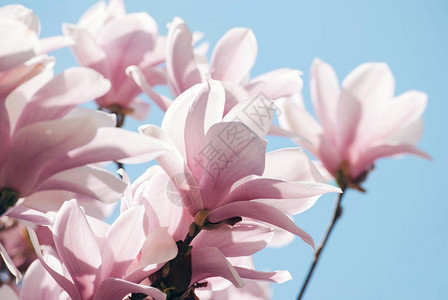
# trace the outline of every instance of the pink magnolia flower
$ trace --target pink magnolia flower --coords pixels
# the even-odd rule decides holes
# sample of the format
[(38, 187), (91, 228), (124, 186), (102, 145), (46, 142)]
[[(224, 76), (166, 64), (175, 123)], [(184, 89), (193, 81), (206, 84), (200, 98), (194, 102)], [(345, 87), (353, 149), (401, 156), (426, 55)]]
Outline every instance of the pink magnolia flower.
[(94, 69), (102, 74), (111, 81), (112, 86), (109, 92), (102, 96), (97, 97), (96, 101), (99, 106), (121, 115), (129, 114), (140, 120), (145, 118), (149, 110), (149, 105), (136, 98), (141, 91), (134, 81), (125, 74), (125, 69), (131, 65), (139, 66), (148, 81), (153, 85), (166, 83), (164, 72), (156, 66), (165, 61), (165, 37), (159, 36), (157, 24), (146, 12), (126, 14), (122, 0), (111, 0), (107, 6), (104, 1), (97, 3), (82, 15), (77, 25), (64, 25), (63, 30), (66, 35), (73, 37), (76, 43), (72, 49), (80, 64)]
[(54, 60), (48, 57), (44, 54), (52, 50), (66, 46), (72, 43), (72, 40), (64, 37), (55, 37), (39, 40), (40, 26), (39, 18), (29, 9), (21, 5), (7, 5), (0, 8), (0, 101), (4, 101), (6, 97), (11, 91), (24, 82), (38, 74), (48, 67), (52, 66)]
[[(204, 46), (195, 51), (193, 47), (194, 37), (182, 19), (176, 17), (170, 25), (167, 40), (167, 53), (166, 61), (168, 84), (172, 93), (176, 97), (189, 88), (196, 84), (207, 81), (206, 74), (210, 74), (213, 79), (222, 81), (226, 94), (225, 114), (238, 103), (262, 92), (266, 96), (271, 99), (276, 99), (300, 93), (303, 85), (300, 71), (286, 68), (278, 69), (261, 75), (250, 80), (250, 71), (255, 63), (258, 47), (254, 33), (249, 28), (234, 28), (228, 31), (218, 42), (212, 54), (209, 65), (205, 57)], [(133, 76), (142, 89), (165, 111), (171, 102), (165, 97), (157, 94), (151, 89), (151, 84), (145, 83), (144, 77), (134, 72)]]
[[(157, 159), (159, 164), (173, 181), (180, 195), (182, 203), (193, 218), (199, 213), (207, 213), (207, 222), (217, 223), (237, 217), (247, 217), (280, 227), (299, 236), (309, 244), (313, 244), (311, 237), (295, 225), (286, 213), (295, 214), (307, 209), (321, 194), (340, 191), (317, 180), (303, 182), (299, 181), (289, 182), (282, 179), (286, 177), (293, 178), (295, 173), (282, 175), (277, 171), (265, 169), (266, 156), (265, 152), (266, 142), (263, 138), (271, 126), (273, 115), (272, 101), (260, 96), (242, 102), (237, 105), (223, 117), (225, 102), (225, 92), (221, 84), (215, 80), (196, 85), (180, 95), (167, 110), (161, 129), (151, 125), (140, 128), (143, 133), (170, 143), (172, 149)], [(285, 160), (272, 156), (278, 163), (269, 164), (275, 168), (282, 169)]]
[(422, 122), (420, 117), (426, 107), (427, 95), (418, 91), (409, 91), (394, 97), (394, 78), (386, 63), (365, 63), (353, 70), (342, 82), (342, 88), (339, 87), (338, 80), (332, 67), (318, 59), (312, 63), (311, 74), (311, 96), (314, 108), (320, 124), (306, 111), (301, 99), (296, 99), (292, 101), (285, 101), (279, 104), (283, 113), (278, 117), (282, 127), (304, 137), (298, 142), (319, 158), (325, 167), (338, 181), (341, 186), (362, 189), (359, 185), (371, 169), (378, 158), (409, 153), (428, 158), (427, 154), (415, 147), (422, 133)]
[[(225, 287), (232, 283), (239, 287), (244, 286), (244, 279), (252, 279), (280, 283), (290, 279), (289, 273), (284, 271), (270, 272), (259, 272), (254, 269), (248, 257), (266, 247), (273, 235), (273, 230), (265, 225), (242, 219), (243, 221), (231, 226), (224, 224), (210, 231), (202, 231), (195, 237), (191, 243), (192, 248), (190, 256), (176, 258), (189, 263), (176, 265), (175, 259), (170, 266), (166, 285), (171, 282), (171, 278), (177, 278), (174, 292), (182, 294), (188, 288), (193, 289), (205, 281), (209, 282), (208, 289), (212, 285), (214, 289), (223, 289), (223, 285), (220, 280), (216, 281), (217, 275), (225, 279)], [(154, 231), (163, 228), (177, 241), (180, 248), (191, 227), (190, 225), (195, 221), (179, 200), (178, 192), (172, 189), (172, 179), (158, 166), (154, 166), (133, 183), (132, 189), (128, 189), (122, 204), (124, 209), (128, 209), (137, 205), (145, 205), (146, 221), (149, 227), (149, 231)], [(158, 271), (163, 265), (155, 265), (143, 264), (139, 261), (141, 268), (128, 278), (137, 282), (148, 277), (157, 283)]]
[[(110, 87), (109, 82), (96, 72), (86, 68), (72, 68), (51, 79), (51, 74), (46, 72), (30, 80), (11, 93), (4, 102), (0, 102), (0, 194), (1, 214), (21, 200), (25, 206), (45, 211), (50, 210), (57, 210), (65, 199), (41, 199), (37, 198), (23, 199), (39, 191), (69, 191), (106, 202), (115, 202), (127, 186), (112, 174), (102, 169), (88, 164), (107, 161), (124, 160), (131, 162), (140, 162), (148, 160), (163, 152), (166, 147), (160, 141), (115, 127), (115, 116), (103, 113), (74, 107), (77, 105), (104, 94)], [(40, 201), (46, 204), (39, 208)]]
[[(154, 299), (165, 299), (165, 295), (156, 288), (131, 282), (125, 279), (127, 270), (139, 253), (147, 238), (143, 225), (144, 219), (144, 210), (140, 207), (134, 207), (121, 214), (111, 226), (98, 220), (92, 219), (88, 220), (74, 199), (64, 203), (56, 218), (52, 229), (55, 248), (55, 253), (49, 252), (50, 260), (42, 255), (36, 236), (30, 231), (31, 239), (42, 267), (31, 268), (32, 275), (25, 275), (24, 286), (22, 297), (26, 299), (23, 294), (30, 295), (43, 295), (39, 297), (34, 296), (33, 299), (47, 299), (41, 289), (48, 289), (47, 285), (35, 285), (37, 274), (41, 274), (44, 268), (72, 300), (100, 299), (115, 299), (120, 300), (131, 292), (147, 294)], [(146, 255), (145, 259), (156, 260), (157, 264), (173, 258), (163, 253), (154, 252)], [(160, 241), (156, 238), (148, 236), (153, 245), (153, 249), (159, 249)], [(54, 285), (50, 285), (50, 289), (55, 289)]]

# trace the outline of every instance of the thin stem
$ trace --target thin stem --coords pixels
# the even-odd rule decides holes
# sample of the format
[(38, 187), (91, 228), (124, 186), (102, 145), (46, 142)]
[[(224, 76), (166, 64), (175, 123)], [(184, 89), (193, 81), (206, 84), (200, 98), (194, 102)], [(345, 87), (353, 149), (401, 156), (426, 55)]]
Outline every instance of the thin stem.
[(297, 300), (301, 300), (304, 293), (319, 259), (321, 253), (324, 248), (337, 220), (340, 218), (342, 211), (341, 203), (344, 193), (345, 188), (343, 188), (342, 187), (343, 193), (339, 194), (337, 204), (334, 213), (332, 221), (321, 244), (317, 249), (315, 253), (313, 262), (308, 272), (307, 278), (306, 279), (302, 286), (300, 293), (297, 299)]
[(125, 120), (125, 116), (127, 115), (123, 114), (116, 114), (117, 118), (116, 125), (116, 127), (121, 128), (123, 127)]
[[(119, 113), (115, 113), (116, 117), (116, 127), (118, 128), (122, 128), (124, 124), (125, 118), (125, 114)], [(124, 164), (116, 161), (117, 169), (123, 169), (124, 171)]]
[(115, 161), (115, 162), (117, 166), (118, 171), (119, 169), (123, 169), (124, 171), (124, 164), (120, 162)]

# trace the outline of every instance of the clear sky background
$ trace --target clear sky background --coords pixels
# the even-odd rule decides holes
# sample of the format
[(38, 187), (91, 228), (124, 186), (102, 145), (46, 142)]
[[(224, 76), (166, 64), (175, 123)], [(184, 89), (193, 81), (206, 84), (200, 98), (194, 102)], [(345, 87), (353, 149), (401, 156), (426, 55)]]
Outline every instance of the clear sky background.
[[(350, 190), (343, 201), (344, 210), (303, 299), (448, 299), (448, 202), (447, 191), (448, 67), (448, 0), (396, 0), (240, 1), (233, 0), (195, 1), (143, 1), (127, 0), (126, 5), (129, 12), (146, 11), (156, 20), (162, 33), (167, 34), (165, 24), (177, 16), (183, 18), (192, 30), (203, 31), (212, 48), (226, 31), (234, 27), (248, 27), (253, 29), (259, 44), (259, 52), (252, 76), (283, 67), (295, 68), (304, 71), (304, 95), (309, 109), (309, 68), (313, 58), (319, 57), (332, 65), (341, 80), (355, 67), (364, 62), (379, 61), (388, 63), (395, 77), (397, 94), (413, 89), (424, 91), (430, 96), (424, 116), (425, 131), (419, 146), (433, 157), (433, 162), (409, 156), (399, 160), (387, 159), (379, 161), (365, 184), (366, 194)], [(294, 299), (311, 263), (313, 250), (297, 238), (294, 243), (284, 249), (266, 249), (256, 256), (256, 267), (261, 270), (288, 269), (294, 280), (274, 287), (274, 299)], [(81, 14), (95, 2), (90, 0), (26, 1), (7, 1), (0, 4), (20, 3), (35, 10), (42, 23), (42, 37), (61, 34), (61, 23), (76, 23)], [(335, 194), (321, 198), (313, 208), (295, 217), (296, 223), (311, 234), (318, 245), (327, 227), (335, 204)], [(77, 64), (68, 48), (53, 53), (57, 57), (56, 72)], [(282, 138), (270, 138), (269, 150), (294, 146), (292, 142)], [(154, 108), (146, 122), (160, 125), (162, 114)], [(127, 168), (132, 179), (137, 178), (149, 165)], [(127, 128), (134, 130), (141, 124), (127, 121)]]

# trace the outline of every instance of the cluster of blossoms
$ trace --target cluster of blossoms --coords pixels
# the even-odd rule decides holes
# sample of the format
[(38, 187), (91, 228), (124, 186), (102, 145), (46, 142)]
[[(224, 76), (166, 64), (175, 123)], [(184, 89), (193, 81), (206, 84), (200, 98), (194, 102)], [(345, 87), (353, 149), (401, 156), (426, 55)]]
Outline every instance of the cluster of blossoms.
[[(421, 115), (426, 105), (426, 95), (415, 90), (394, 97), (394, 79), (386, 64), (380, 63), (363, 64), (350, 73), (340, 87), (334, 71), (328, 64), (316, 59), (311, 68), (311, 97), (320, 125), (304, 107), (301, 94), (303, 84), (300, 71), (286, 68), (274, 70), (254, 78), (249, 77), (257, 55), (257, 42), (252, 30), (245, 28), (232, 28), (218, 41), (208, 62), (206, 42), (195, 46), (202, 34), (191, 32), (183, 20), (176, 18), (169, 24), (167, 37), (160, 35), (155, 21), (146, 13), (126, 13), (121, 0), (112, 0), (107, 4), (101, 1), (88, 10), (75, 25), (63, 25), (63, 36), (39, 39), (40, 22), (31, 10), (20, 5), (0, 7), (0, 252), (2, 256), (0, 299), (71, 299), (75, 300), (150, 299), (269, 299), (269, 282), (281, 283), (291, 278), (287, 271), (260, 272), (254, 269), (252, 255), (268, 246), (285, 246), (294, 234), (314, 248), (313, 239), (295, 224), (292, 217), (312, 207), (320, 196), (327, 193), (340, 193), (349, 188), (359, 189), (377, 158), (407, 153), (428, 157), (415, 147), (422, 131)], [(137, 97), (143, 92), (166, 113), (161, 126), (143, 124), (136, 133), (121, 128), (127, 115), (144, 121), (150, 105)], [(158, 162), (132, 183), (122, 168), (119, 177), (103, 168), (104, 163), (142, 163), (153, 159)], [(80, 65), (53, 76), (54, 59), (46, 53), (62, 47), (71, 47)], [(321, 161), (313, 163), (301, 148), (288, 148), (266, 153), (266, 134), (275, 134), (294, 139)], [(110, 225), (102, 221), (121, 198), (120, 216)], [(167, 85), (173, 98), (158, 93), (152, 88), (156, 85)], [(100, 110), (90, 110), (79, 105), (95, 99)], [(280, 110), (278, 126), (272, 124), (276, 108)], [(334, 177), (338, 187), (328, 184)]]

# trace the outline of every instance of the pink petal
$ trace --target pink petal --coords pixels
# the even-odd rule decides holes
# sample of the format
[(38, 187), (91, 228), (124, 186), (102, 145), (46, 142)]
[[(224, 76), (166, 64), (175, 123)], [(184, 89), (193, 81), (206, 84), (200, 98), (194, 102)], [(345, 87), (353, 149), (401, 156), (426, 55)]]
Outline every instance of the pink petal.
[(166, 67), (158, 68), (153, 68), (156, 66), (165, 63), (166, 58), (167, 46), (167, 37), (159, 35), (155, 37), (156, 43), (154, 47), (151, 52), (146, 53), (140, 66), (148, 81), (151, 85), (162, 84), (167, 84)]
[(168, 232), (172, 235), (175, 240), (183, 240), (188, 231), (188, 227), (193, 221), (194, 214), (201, 209), (202, 204), (199, 190), (191, 187), (188, 178), (183, 177), (183, 173), (171, 178), (158, 166), (153, 166), (144, 174), (138, 180), (142, 177), (143, 182), (135, 182), (133, 186), (134, 194), (134, 201), (145, 206), (146, 216), (148, 223), (148, 232), (156, 231), (158, 227), (167, 227)]
[[(213, 291), (212, 295), (210, 299), (219, 300), (233, 299), (256, 300), (266, 300), (272, 298), (272, 293), (269, 282), (263, 282), (248, 280), (243, 280), (245, 286), (241, 288), (237, 288), (233, 286), (231, 286), (223, 290)], [(207, 291), (197, 290), (198, 296), (202, 299), (203, 292)]]
[[(338, 143), (339, 153), (343, 159), (350, 159), (344, 156), (353, 142), (357, 139), (357, 143), (356, 148), (352, 149), (353, 153), (350, 155), (355, 155), (364, 144), (363, 140), (368, 140), (376, 136), (375, 124), (379, 118), (383, 119), (385, 114), (395, 115), (386, 108), (390, 100), (393, 100), (395, 82), (392, 74), (386, 63), (365, 63), (354, 69), (344, 80), (342, 84), (343, 89), (340, 98), (337, 118), (340, 138)], [(380, 132), (383, 125), (380, 125)]]
[(235, 106), (239, 103), (249, 98), (249, 94), (248, 92), (242, 85), (231, 82), (223, 82), (225, 81), (221, 82), (225, 90), (225, 102), (224, 115), (225, 115)]
[(420, 118), (413, 122), (397, 130), (387, 137), (386, 141), (390, 143), (397, 143), (415, 145), (419, 142), (423, 133), (423, 120)]
[[(21, 205), (27, 209), (31, 209), (34, 215), (34, 210), (41, 212), (58, 211), (64, 202), (77, 197), (78, 196), (74, 193), (66, 191), (39, 191), (41, 192), (36, 192), (26, 197)], [(19, 216), (21, 211), (19, 210), (20, 206), (19, 206), (10, 214), (14, 215), (17, 208)]]
[[(301, 213), (309, 209), (314, 205), (321, 195), (305, 197), (298, 199), (258, 199), (254, 200), (254, 201), (272, 206), (279, 210), (288, 215), (296, 215)], [(332, 191), (335, 192), (337, 191)]]
[(202, 84), (203, 89), (198, 92), (195, 96), (195, 100), (190, 107), (185, 123), (185, 132), (184, 138), (185, 140), (186, 154), (188, 166), (193, 175), (198, 182), (201, 180), (203, 169), (200, 161), (198, 164), (198, 157), (206, 144), (207, 144), (206, 133), (208, 134), (210, 127), (222, 120), (225, 101), (225, 93), (221, 84), (217, 81), (209, 79), (207, 84)]
[(78, 28), (74, 26), (63, 24), (63, 30), (64, 34), (71, 37), (75, 40), (76, 44), (71, 47), (80, 65), (92, 68), (93, 69), (108, 77), (110, 76), (109, 68), (105, 61), (106, 57), (106, 54), (102, 48), (100, 47), (95, 39), (87, 29), (82, 28)]
[(165, 143), (169, 146), (169, 150), (163, 154), (157, 157), (157, 161), (164, 170), (168, 175), (170, 177), (172, 177), (183, 172), (190, 173), (187, 167), (184, 162), (184, 159), (181, 155), (176, 147), (166, 133), (160, 128), (155, 125), (144, 125), (139, 128), (140, 133), (145, 135), (159, 140)]
[[(66, 161), (66, 153), (72, 149), (81, 146), (94, 138), (96, 129), (90, 120), (85, 118), (78, 118), (74, 119), (66, 119), (36, 123), (21, 129), (14, 135), (9, 153), (8, 158), (1, 171), (1, 174), (9, 174), (0, 176), (2, 186), (6, 186), (15, 189), (25, 196), (30, 193), (34, 185), (41, 183), (37, 180), (47, 178), (39, 178), (40, 174), (44, 168), (62, 158)], [(47, 176), (54, 174), (49, 170)]]
[(137, 256), (145, 240), (145, 234), (143, 225), (144, 211), (142, 206), (129, 209), (118, 217), (116, 221), (112, 224), (107, 233), (105, 242), (101, 250), (102, 263), (101, 270), (102, 278), (114, 277), (119, 278), (123, 277), (128, 267)]
[(196, 99), (199, 94), (205, 89), (206, 83), (198, 84), (190, 88), (177, 97), (175, 101), (171, 104), (169, 108), (166, 112), (163, 120), (161, 126), (163, 130), (175, 145), (182, 157), (186, 160), (185, 129), (186, 121), (189, 110), (193, 103)]
[(426, 153), (416, 148), (415, 146), (407, 144), (391, 144), (385, 143), (374, 146), (366, 151), (361, 157), (360, 160), (351, 165), (350, 166), (350, 174), (354, 179), (359, 175), (366, 170), (371, 167), (375, 160), (382, 157), (395, 156), (403, 154), (411, 154), (430, 159), (432, 158)]
[[(52, 225), (53, 221), (53, 219), (52, 215), (43, 213), (37, 210), (23, 206), (24, 205), (17, 205), (13, 210), (9, 211), (7, 215), (14, 218), (30, 222), (37, 225), (46, 226)], [(21, 204), (25, 204), (26, 200), (25, 201)]]
[(166, 111), (171, 104), (172, 102), (170, 99), (163, 95), (156, 93), (149, 84), (141, 70), (136, 66), (131, 66), (126, 69), (126, 73), (130, 76), (132, 77), (135, 82), (142, 90), (144, 92), (164, 111)]
[(235, 267), (236, 270), (241, 277), (242, 278), (262, 281), (266, 281), (276, 283), (282, 283), (291, 280), (292, 278), (289, 272), (287, 271), (264, 272), (262, 272), (250, 269), (239, 267)]
[[(167, 150), (167, 146), (162, 142), (155, 139), (122, 129), (118, 128), (99, 128), (94, 139), (87, 144), (69, 152), (70, 161), (65, 166), (66, 168), (70, 167), (74, 167), (86, 164), (107, 161), (114, 161), (118, 160), (124, 163), (139, 163), (148, 161), (162, 154)], [(117, 141), (125, 141), (125, 143), (117, 144)]]
[(255, 136), (249, 128), (243, 124), (238, 122), (232, 122), (230, 123), (218, 123), (211, 127), (207, 134), (203, 150), (198, 153), (202, 159), (199, 163), (202, 163), (203, 173), (200, 184), (200, 188), (204, 207), (208, 209), (213, 209), (219, 206), (221, 201), (225, 198), (233, 184), (244, 177), (251, 175), (261, 175), (264, 169), (264, 162), (266, 141)]
[(21, 289), (20, 299), (25, 300), (31, 299), (42, 300), (60, 300), (60, 294), (64, 291), (51, 276), (46, 270), (39, 260), (35, 260), (29, 267), (24, 277)]
[(314, 109), (319, 120), (326, 133), (330, 135), (334, 133), (336, 122), (340, 90), (339, 86), (338, 79), (332, 67), (319, 59), (315, 59), (312, 64), (311, 68), (310, 83), (310, 91)]
[(303, 82), (301, 78), (302, 72), (298, 70), (284, 68), (268, 72), (254, 78), (250, 82), (246, 87), (251, 95), (255, 95), (261, 93), (265, 95), (269, 98), (274, 100), (283, 97), (287, 97), (293, 94), (301, 92), (303, 86)]
[[(234, 189), (226, 199), (226, 203), (241, 201), (247, 201), (255, 199), (295, 199), (299, 200), (300, 199), (332, 192), (340, 192), (340, 189), (327, 184), (313, 181), (307, 181), (287, 182), (275, 179), (267, 178), (255, 178), (241, 184)], [(298, 206), (300, 206), (300, 201), (297, 201)]]
[(133, 192), (132, 192), (130, 179), (126, 172), (122, 169), (120, 168), (117, 172), (121, 177), (123, 181), (126, 185), (126, 188), (121, 199), (120, 210), (120, 214), (124, 213), (127, 210), (135, 206), (140, 205), (138, 204), (134, 205), (133, 196)]
[(7, 5), (0, 7), (0, 16), (3, 20), (4, 18), (13, 19), (21, 22), (25, 25), (31, 30), (39, 37), (40, 31), (40, 22), (38, 18), (31, 9), (19, 4), (14, 4), (12, 5)]
[[(111, 226), (111, 225), (101, 220), (86, 214), (86, 212), (84, 212), (85, 215), (89, 226), (91, 229), (94, 235), (96, 243), (97, 244), (99, 249), (101, 249), (102, 248), (104, 244), (106, 239), (106, 235)], [(85, 207), (80, 206), (83, 211), (85, 211)], [(77, 200), (79, 204), (80, 201)]]
[(286, 230), (298, 236), (308, 244), (314, 247), (314, 243), (311, 237), (304, 231), (295, 225), (293, 221), (285, 214), (274, 207), (269, 205), (252, 201), (241, 201), (227, 204), (216, 209), (211, 212), (208, 218), (209, 221), (214, 223), (222, 221), (230, 218), (239, 216), (244, 217), (248, 217), (253, 219), (271, 224)]
[(112, 300), (121, 300), (127, 295), (131, 293), (142, 293), (147, 295), (155, 300), (162, 300), (166, 298), (166, 295), (159, 290), (155, 288), (148, 286), (136, 284), (131, 282), (116, 278), (109, 278), (104, 280), (103, 280), (96, 293), (93, 299), (96, 300), (101, 300), (105, 299)]
[(192, 244), (193, 248), (199, 248), (214, 247), (218, 248), (223, 255), (227, 257), (244, 256), (252, 255), (266, 247), (274, 232), (269, 227), (253, 224), (245, 224), (241, 222), (231, 227), (223, 226), (211, 231), (203, 231), (193, 240)]
[[(158, 67), (158, 65), (165, 62), (165, 50), (163, 53), (163, 59), (162, 59), (156, 63), (151, 64), (147, 66), (147, 62), (142, 63), (140, 67), (141, 70), (147, 81), (149, 85), (153, 86), (160, 85), (167, 85), (168, 82), (167, 77), (166, 70), (165, 66), (162, 66)], [(151, 57), (152, 59), (152, 53), (147, 55), (145, 56), (147, 57)], [(158, 37), (158, 39), (162, 38), (163, 37)]]
[(90, 165), (75, 168), (60, 172), (52, 176), (48, 179), (38, 188), (40, 191), (47, 190), (64, 190), (73, 192), (87, 196), (105, 203), (111, 203), (116, 202), (123, 193), (127, 185), (112, 173), (101, 168)]
[(101, 29), (97, 37), (99, 45), (107, 52), (107, 59), (111, 64), (111, 70), (125, 70), (126, 67), (132, 65), (138, 65), (146, 53), (154, 48), (155, 44), (155, 40), (158, 30), (157, 25), (153, 18), (144, 12), (123, 15), (109, 20)]
[(260, 203), (268, 204), (289, 215), (295, 215), (303, 212), (312, 207), (322, 194), (335, 192), (340, 193), (341, 189), (326, 184), (313, 181), (307, 181), (287, 182), (266, 178), (258, 178), (243, 183), (234, 189), (226, 200), (226, 203), (238, 201), (245, 201), (253, 199)]
[(262, 177), (276, 179), (286, 181), (315, 181), (323, 183), (326, 182), (324, 178), (315, 165), (301, 148), (285, 148), (279, 150), (273, 151), (266, 154), (265, 169)]
[[(145, 54), (152, 51), (155, 47), (157, 32), (157, 25), (153, 19), (146, 13), (137, 13), (129, 14), (113, 19), (106, 23), (99, 33), (97, 37), (98, 44), (103, 48), (106, 54), (110, 77), (114, 89), (121, 89), (120, 85), (124, 82), (129, 81), (125, 73), (126, 68), (131, 65), (139, 65), (143, 60)], [(139, 92), (138, 90), (137, 93), (132, 96), (132, 100)]]
[[(339, 155), (342, 159), (348, 159), (348, 152), (352, 144), (354, 143), (358, 133), (358, 128), (361, 121), (365, 112), (362, 109), (362, 105), (359, 99), (345, 90), (341, 90), (337, 119), (337, 140), (336, 144), (338, 149)], [(326, 132), (326, 137), (330, 136)]]
[(139, 265), (139, 267), (145, 267), (152, 264), (165, 263), (170, 260), (177, 256), (178, 250), (176, 243), (173, 238), (168, 232), (166, 227), (160, 227), (153, 230), (148, 236), (145, 241), (141, 251), (141, 255)]
[(326, 169), (332, 176), (336, 176), (336, 174), (339, 169), (343, 159), (338, 152), (338, 150), (335, 145), (330, 142), (326, 135), (321, 135), (321, 142), (320, 146), (316, 155), (321, 161)]
[(268, 245), (271, 248), (282, 248), (292, 243), (295, 239), (295, 235), (287, 231), (280, 228), (274, 226), (273, 230), (274, 234)]
[(112, 113), (108, 113), (103, 111), (95, 110), (90, 109), (78, 106), (70, 110), (64, 118), (65, 119), (84, 117), (90, 117), (90, 120), (94, 123), (96, 127), (100, 128), (105, 127), (116, 127), (116, 115)]
[[(107, 10), (106, 3), (103, 1), (94, 4), (82, 14), (78, 22), (77, 27), (89, 29), (92, 33), (96, 33), (104, 24), (107, 20)], [(109, 3), (111, 2), (113, 1), (109, 1)]]
[(352, 71), (347, 76), (342, 83), (342, 88), (348, 92), (364, 104), (368, 105), (376, 102), (377, 101), (386, 101), (393, 98), (394, 94), (395, 80), (387, 64), (383, 63), (363, 63)]
[(56, 218), (53, 228), (55, 246), (61, 259), (71, 276), (82, 298), (91, 298), (99, 284), (100, 278), (101, 254), (93, 234), (84, 214), (77, 204), (76, 200), (70, 200), (62, 206)]
[(100, 96), (109, 90), (110, 84), (102, 75), (90, 69), (78, 67), (69, 69), (57, 76), (36, 93), (29, 101), (21, 115), (16, 127), (16, 131), (20, 128), (38, 121), (54, 120), (62, 117), (70, 111), (74, 107), (79, 104), (84, 103), (92, 99)]
[(16, 277), (16, 284), (18, 284), (22, 278), (22, 275), (19, 270), (15, 267), (14, 263), (11, 258), (8, 254), (6, 250), (0, 242), (0, 254), (3, 260), (3, 262), (11, 273), (13, 275)]
[[(301, 137), (296, 134), (288, 130), (283, 129), (277, 125), (276, 124), (272, 124), (272, 125), (268, 132), (268, 135), (272, 135), (281, 137), (285, 137), (294, 139), (298, 139)], [(277, 108), (279, 107), (277, 106), (276, 106)]]
[(284, 129), (294, 133), (302, 139), (293, 139), (299, 144), (303, 145), (304, 147), (315, 155), (317, 155), (323, 130), (321, 126), (305, 108), (301, 95), (289, 98), (280, 101), (276, 101), (276, 106), (279, 110), (278, 118), (280, 126)]
[[(0, 72), (0, 97), (5, 98), (15, 91), (16, 88), (21, 87), (17, 93), (23, 94), (30, 92), (29, 87), (25, 87), (24, 83), (41, 73), (53, 67), (55, 59), (44, 55), (40, 55), (35, 57), (16, 67), (6, 71)], [(31, 96), (34, 93), (30, 93)]]
[(68, 293), (73, 300), (81, 300), (81, 297), (77, 289), (71, 280), (68, 279), (49, 266), (42, 255), (42, 251), (39, 244), (36, 233), (28, 226), (28, 231), (30, 238), (32, 244), (35, 250), (37, 256), (40, 262), (45, 269), (53, 278), (59, 285), (61, 287)]
[[(14, 300), (18, 300), (19, 298), (15, 291), (12, 288), (5, 284), (1, 287), (0, 288), (0, 298), (3, 299)], [(37, 298), (32, 298), (35, 299)]]
[(251, 30), (247, 28), (233, 28), (226, 33), (218, 42), (212, 54), (210, 66), (210, 71), (213, 79), (224, 81), (229, 81), (237, 83), (241, 83), (249, 74), (255, 62), (258, 48), (257, 42), (255, 36)]
[(19, 65), (30, 59), (36, 55), (36, 51), (38, 44), (38, 40), (37, 35), (33, 32), (22, 22), (11, 19), (7, 19), (1, 18), (0, 23), (0, 72), (10, 69)]
[(128, 270), (129, 275), (124, 279), (130, 282), (137, 283), (147, 280), (148, 277), (152, 274), (161, 269), (165, 263), (158, 263), (160, 264), (156, 264), (148, 265), (142, 268), (133, 269), (133, 264)]
[(40, 39), (40, 45), (39, 43), (38, 53), (41, 54), (45, 54), (52, 51), (58, 50), (58, 49), (73, 45), (75, 44), (75, 40), (71, 37), (63, 36), (52, 36), (54, 37), (43, 38), (45, 39)]
[(224, 278), (232, 282), (234, 286), (239, 287), (245, 286), (243, 282), (235, 269), (220, 251), (216, 248), (212, 247), (202, 248), (194, 250), (193, 249), (191, 257), (192, 263), (192, 273), (191, 284), (199, 282), (210, 277), (214, 277), (219, 276)]
[(169, 85), (174, 95), (177, 96), (196, 84), (202, 82), (200, 73), (196, 63), (193, 51), (192, 34), (182, 19), (176, 17), (170, 24), (167, 39), (167, 55), (166, 59), (167, 71)]
[(259, 94), (243, 101), (234, 106), (225, 116), (222, 121), (229, 122), (234, 122), (236, 121), (244, 123), (247, 126), (258, 136), (264, 138), (271, 127), (275, 112), (274, 102), (267, 98), (263, 94)]
[[(359, 149), (366, 146), (364, 145), (384, 139), (393, 134), (397, 131), (408, 126), (420, 118), (426, 106), (427, 100), (427, 94), (417, 91), (408, 91), (387, 102), (384, 101), (383, 105), (379, 105), (375, 111), (365, 111), (369, 118), (363, 118), (362, 128), (359, 128), (360, 136), (358, 140)], [(374, 122), (379, 119), (381, 119), (381, 122)], [(418, 138), (419, 134), (417, 134), (417, 142)]]
[[(202, 200), (200, 196), (198, 184), (185, 163), (183, 158), (172, 142), (163, 130), (154, 125), (147, 125), (139, 128), (140, 132), (144, 134), (155, 138), (165, 142), (171, 149), (157, 158), (157, 161), (169, 177), (169, 181), (164, 185), (165, 189), (161, 195), (169, 195), (169, 199), (172, 201), (178, 196), (176, 203), (180, 204), (190, 210), (192, 215), (203, 208)], [(173, 184), (178, 193), (172, 189)]]
[(107, 12), (110, 17), (116, 17), (124, 15), (126, 13), (124, 4), (123, 0), (110, 0), (107, 6)]
[[(13, 132), (15, 128), (17, 122), (29, 99), (31, 99), (34, 94), (52, 79), (54, 75), (52, 70), (54, 59), (49, 58), (44, 56), (39, 56), (35, 61), (38, 65), (41, 64), (45, 65), (44, 69), (37, 75), (23, 83), (9, 94), (4, 102), (8, 113), (11, 127), (11, 132)], [(34, 68), (36, 67), (33, 62), (32, 67)], [(29, 67), (25, 64), (24, 66)]]

